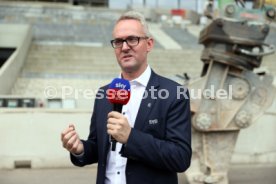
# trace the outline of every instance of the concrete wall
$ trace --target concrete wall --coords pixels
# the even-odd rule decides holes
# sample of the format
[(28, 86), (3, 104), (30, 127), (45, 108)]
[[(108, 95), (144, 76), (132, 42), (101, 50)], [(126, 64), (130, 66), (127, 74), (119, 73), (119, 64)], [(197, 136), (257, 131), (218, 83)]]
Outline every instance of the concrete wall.
[[(68, 167), (72, 166), (70, 161), (68, 152), (63, 148), (60, 139), (60, 132), (71, 123), (75, 123), (76, 128), (81, 138), (86, 139), (88, 135), (91, 112), (83, 110), (74, 110), (70, 111), (60, 110), (30, 109), (0, 109), (0, 143), (1, 147), (0, 152), (0, 169), (14, 168), (14, 161), (31, 161), (31, 168), (64, 167)], [(276, 138), (276, 115), (269, 111), (250, 127), (241, 131), (237, 143), (232, 160), (232, 163), (247, 163), (262, 164), (267, 163), (272, 164), (276, 164), (276, 146), (275, 142)]]
[(241, 130), (239, 135), (232, 160), (233, 163), (272, 163), (276, 164), (276, 146), (275, 142), (276, 138), (276, 101), (275, 99), (269, 109), (267, 109), (265, 113), (256, 120), (252, 125), (245, 129)]
[(21, 25), (5, 24), (1, 24), (0, 27), (0, 47), (9, 47), (16, 48), (15, 52), (14, 52), (0, 69), (0, 94), (9, 94), (13, 85), (16, 80), (20, 70), (23, 65), (29, 49), (32, 39), (31, 27), (28, 25)]
[(74, 123), (77, 130), (81, 138), (86, 138), (88, 135), (91, 112), (83, 111), (58, 111), (60, 110), (50, 111), (38, 109), (29, 110), (20, 109), (16, 110), (4, 110), (0, 111), (0, 143), (1, 147), (0, 152), (0, 169), (7, 168), (14, 168), (14, 161), (31, 161), (31, 168), (63, 167), (67, 167), (72, 165), (69, 159), (69, 154), (62, 146), (60, 138), (60, 132), (67, 127), (69, 123)]
[(238, 138), (232, 159), (232, 163), (239, 164), (239, 163), (252, 164), (265, 164), (263, 163), (272, 164), (276, 164), (276, 146), (275, 142), (276, 138), (275, 131), (276, 133), (276, 116), (271, 114), (265, 114), (259, 118), (257, 122), (252, 124), (251, 126), (246, 129), (241, 130)]

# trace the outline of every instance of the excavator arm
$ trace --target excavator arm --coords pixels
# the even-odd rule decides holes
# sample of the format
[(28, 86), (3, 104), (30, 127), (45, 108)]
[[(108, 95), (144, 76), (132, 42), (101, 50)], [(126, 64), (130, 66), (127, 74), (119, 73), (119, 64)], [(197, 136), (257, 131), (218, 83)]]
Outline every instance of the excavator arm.
[[(240, 130), (248, 127), (269, 108), (274, 99), (276, 91), (273, 85), (273, 76), (265, 73), (260, 76), (253, 70), (261, 66), (263, 57), (270, 54), (273, 54), (275, 50), (273, 45), (266, 44), (265, 40), (270, 30), (269, 22), (276, 21), (275, 14), (275, 7), (276, 1), (263, 0), (255, 1), (251, 1), (252, 8), (248, 8), (248, 1), (242, 0), (209, 0), (206, 5), (205, 15), (213, 20), (201, 31), (198, 42), (204, 45), (201, 57), (203, 64), (201, 75), (199, 80), (189, 82), (189, 89), (195, 91), (202, 91), (201, 99), (191, 99), (191, 108), (193, 113), (192, 120), (193, 129), (192, 140), (193, 153), (191, 165), (186, 174), (190, 184), (228, 184), (228, 169), (230, 162)], [(222, 98), (216, 95), (219, 91), (223, 91), (227, 94), (227, 98)], [(215, 4), (213, 3), (217, 3), (218, 11), (214, 10)]]

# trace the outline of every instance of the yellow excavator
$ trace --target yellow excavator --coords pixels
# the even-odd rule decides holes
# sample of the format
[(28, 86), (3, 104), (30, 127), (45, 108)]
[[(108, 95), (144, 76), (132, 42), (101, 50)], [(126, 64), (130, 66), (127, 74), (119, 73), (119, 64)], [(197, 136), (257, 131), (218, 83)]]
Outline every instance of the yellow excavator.
[(258, 0), (254, 2), (254, 6), (252, 7), (257, 8), (262, 8), (260, 7), (271, 5), (272, 6), (276, 6), (276, 0)]
[[(214, 0), (208, 0), (206, 4), (207, 4), (205, 11), (205, 15), (209, 18), (214, 18), (223, 17), (234, 18), (237, 20), (252, 19), (257, 18), (261, 21), (266, 20), (264, 19), (271, 21), (276, 21), (275, 18), (275, 14), (276, 0), (219, 0), (217, 1), (218, 5), (218, 14), (217, 12), (213, 10), (214, 4)], [(246, 2), (250, 2), (253, 6), (250, 8), (246, 7)], [(245, 16), (247, 15), (248, 17)]]

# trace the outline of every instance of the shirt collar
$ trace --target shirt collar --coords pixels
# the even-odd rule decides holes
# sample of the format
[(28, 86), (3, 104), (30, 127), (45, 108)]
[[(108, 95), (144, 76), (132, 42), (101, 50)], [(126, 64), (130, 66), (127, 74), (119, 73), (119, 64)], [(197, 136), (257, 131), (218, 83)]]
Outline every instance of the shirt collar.
[(137, 78), (131, 81), (132, 83), (132, 81), (136, 81), (137, 82), (145, 87), (146, 87), (150, 78), (151, 73), (151, 69), (150, 69), (149, 65), (148, 65), (145, 71)]
[[(149, 81), (151, 74), (151, 69), (149, 65), (148, 65), (145, 71), (137, 78), (130, 81), (131, 85), (132, 84), (138, 83), (144, 86), (145, 87), (146, 87)], [(121, 79), (121, 74), (120, 77)]]

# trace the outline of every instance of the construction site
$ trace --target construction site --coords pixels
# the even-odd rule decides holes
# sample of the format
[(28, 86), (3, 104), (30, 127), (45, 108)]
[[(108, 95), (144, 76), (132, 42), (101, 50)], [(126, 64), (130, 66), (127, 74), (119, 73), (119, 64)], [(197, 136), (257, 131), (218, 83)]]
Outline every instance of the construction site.
[[(193, 154), (190, 168), (184, 173), (178, 173), (179, 184), (248, 184), (276, 184), (276, 97), (276, 60), (276, 1), (245, 1), (217, 0), (201, 1), (195, 0), (188, 3), (184, 0), (165, 3), (161, 1), (127, 1), (93, 0), (45, 1), (0, 1), (0, 170), (0, 184), (47, 184), (89, 184), (96, 183), (97, 165), (82, 168), (74, 167), (70, 161), (69, 154), (62, 146), (60, 139), (61, 131), (71, 123), (75, 124), (81, 138), (86, 139), (89, 132), (90, 120), (97, 90), (119, 75), (120, 69), (110, 43), (115, 22), (123, 12), (133, 9), (143, 13), (148, 23), (150, 32), (155, 41), (154, 48), (149, 54), (148, 63), (155, 72), (188, 87), (191, 95), (192, 125), (192, 142)], [(214, 90), (225, 89), (232, 96), (226, 99), (217, 99), (211, 94), (198, 94), (199, 90), (214, 89)]]

